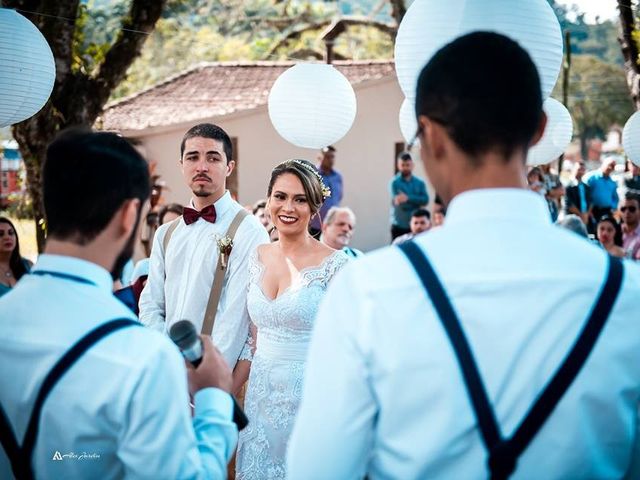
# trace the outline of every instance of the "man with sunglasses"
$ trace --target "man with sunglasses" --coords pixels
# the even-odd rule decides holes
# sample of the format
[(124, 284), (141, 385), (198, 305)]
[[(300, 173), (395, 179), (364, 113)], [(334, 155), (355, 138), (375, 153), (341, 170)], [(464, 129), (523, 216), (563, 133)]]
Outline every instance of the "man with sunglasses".
[(623, 228), (623, 249), (627, 252), (627, 256), (635, 260), (640, 260), (640, 196), (627, 193), (620, 207), (621, 216), (623, 221), (622, 230)]

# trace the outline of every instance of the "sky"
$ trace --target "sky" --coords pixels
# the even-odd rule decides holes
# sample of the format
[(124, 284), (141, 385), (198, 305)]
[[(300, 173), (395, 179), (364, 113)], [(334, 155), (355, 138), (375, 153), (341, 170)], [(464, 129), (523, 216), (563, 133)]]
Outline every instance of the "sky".
[(607, 20), (618, 16), (617, 4), (617, 0), (558, 0), (557, 3), (569, 6), (573, 4), (577, 5), (581, 11), (585, 12), (585, 20), (589, 23), (595, 23), (595, 16), (601, 16), (600, 21)]

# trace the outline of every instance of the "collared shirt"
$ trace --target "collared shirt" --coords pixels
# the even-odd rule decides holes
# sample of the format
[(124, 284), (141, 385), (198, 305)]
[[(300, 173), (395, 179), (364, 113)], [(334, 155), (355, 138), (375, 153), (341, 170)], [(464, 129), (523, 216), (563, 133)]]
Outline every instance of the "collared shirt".
[(636, 229), (632, 231), (627, 233), (623, 233), (623, 247), (629, 258), (636, 260), (640, 260), (640, 224)]
[[(361, 479), (366, 471), (370, 479), (487, 479), (486, 453), (453, 349), (411, 264), (397, 247), (386, 247), (349, 264), (336, 276), (321, 304), (309, 350), (302, 400), (288, 450), (288, 479)], [(605, 279), (605, 252), (584, 239), (551, 224), (544, 199), (535, 193), (514, 189), (487, 189), (466, 192), (455, 197), (448, 210), (446, 224), (414, 240), (428, 255), (459, 316), (503, 433), (510, 436), (563, 360), (580, 332)], [(640, 394), (640, 335), (639, 330), (640, 266), (625, 260), (624, 282), (610, 319), (582, 371), (518, 461), (514, 479), (622, 478), (633, 458), (640, 470), (640, 427), (638, 410)]]
[[(191, 320), (197, 330), (201, 330), (208, 301), (212, 286), (219, 253), (217, 239), (223, 238), (235, 216), (243, 207), (233, 200), (228, 191), (214, 204), (218, 218), (214, 224), (201, 219), (187, 226), (182, 218), (173, 233), (165, 254), (163, 243), (164, 236), (170, 224), (162, 225), (156, 232), (150, 259), (148, 282), (140, 297), (140, 322), (159, 331), (166, 332), (176, 322), (183, 319)], [(248, 337), (249, 319), (246, 303), (249, 268), (248, 264), (249, 254), (262, 244), (269, 243), (268, 233), (256, 218), (250, 215), (243, 220), (235, 235), (212, 333), (212, 340), (233, 369)]]
[[(237, 441), (237, 429), (231, 421), (232, 405), (230, 395), (210, 387), (195, 394), (195, 418), (191, 418), (184, 360), (175, 346), (164, 336), (141, 327), (130, 327), (110, 334), (90, 348), (53, 388), (43, 408), (33, 462), (36, 477), (45, 479), (198, 478), (224, 478), (227, 463)], [(98, 265), (77, 258), (43, 254), (32, 270), (70, 274), (89, 282), (82, 283), (49, 275), (26, 275), (0, 302), (0, 403), (7, 413), (18, 441), (22, 442), (37, 393), (45, 377), (52, 367), (74, 343), (95, 327), (115, 318), (135, 318), (129, 309), (113, 296), (111, 275)], [(12, 478), (10, 463), (0, 447), (0, 479)]]
[(319, 216), (314, 216), (311, 221), (311, 227), (320, 230), (321, 228), (321, 221), (323, 221), (329, 209), (334, 206), (339, 206), (343, 197), (343, 179), (341, 174), (337, 170), (332, 170), (327, 173), (322, 170), (317, 165), (316, 169), (322, 178), (325, 186), (329, 188), (331, 192), (331, 196), (325, 199), (319, 213)]
[(429, 200), (425, 182), (413, 174), (408, 180), (399, 173), (393, 177), (390, 183), (390, 194), (392, 199), (400, 193), (406, 194), (408, 198), (407, 201), (396, 206), (392, 202), (391, 213), (391, 224), (401, 228), (408, 229), (410, 225), (411, 214), (417, 209), (426, 205)]
[(602, 171), (598, 170), (590, 174), (590, 175), (586, 182), (591, 188), (592, 202), (595, 207), (616, 209), (618, 205), (619, 201), (616, 182), (609, 176), (604, 176)]

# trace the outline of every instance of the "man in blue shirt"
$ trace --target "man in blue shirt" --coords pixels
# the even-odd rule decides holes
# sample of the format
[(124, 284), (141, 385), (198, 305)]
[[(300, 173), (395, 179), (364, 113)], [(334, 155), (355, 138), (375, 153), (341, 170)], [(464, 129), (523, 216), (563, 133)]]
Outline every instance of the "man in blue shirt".
[[(35, 478), (98, 479), (137, 478), (225, 478), (227, 462), (237, 442), (237, 430), (232, 422), (231, 371), (208, 337), (201, 337), (204, 353), (198, 368), (187, 368), (178, 350), (166, 336), (138, 325), (133, 313), (112, 294), (112, 285), (133, 252), (142, 206), (149, 196), (150, 185), (147, 163), (126, 140), (112, 133), (65, 132), (49, 146), (43, 171), (43, 197), (48, 232), (46, 248), (29, 275), (0, 301), (0, 404), (5, 415), (0, 415), (1, 440), (0, 457), (0, 479), (28, 477), (19, 467), (29, 466)], [(43, 403), (37, 401), (55, 364), (91, 332), (96, 333), (117, 318), (125, 328), (97, 338), (50, 390)], [(39, 431), (30, 443), (27, 425), (38, 405), (42, 405), (41, 414), (34, 414)], [(24, 450), (24, 445), (33, 445), (29, 455), (17, 450), (15, 443)]]
[(322, 223), (327, 213), (332, 207), (340, 205), (343, 197), (343, 179), (341, 174), (334, 169), (336, 150), (332, 145), (322, 148), (319, 157), (319, 163), (315, 166), (321, 176), (324, 184), (329, 188), (331, 193), (329, 197), (325, 199), (318, 215), (313, 218), (310, 225), (310, 233), (319, 241), (322, 229)]
[(397, 237), (411, 232), (410, 227), (410, 222), (412, 213), (419, 208), (426, 206), (429, 200), (425, 182), (419, 178), (413, 175), (414, 163), (411, 155), (407, 152), (403, 152), (398, 156), (397, 163), (397, 167), (398, 173), (395, 175), (390, 183), (390, 192), (392, 201), (391, 216), (391, 231), (392, 241)]
[(615, 159), (608, 159), (602, 162), (601, 168), (590, 175), (586, 183), (591, 189), (591, 194), (593, 205), (593, 215), (596, 222), (604, 215), (611, 215), (614, 210), (618, 208), (619, 198), (617, 192), (617, 184), (610, 176), (614, 170), (616, 163)]

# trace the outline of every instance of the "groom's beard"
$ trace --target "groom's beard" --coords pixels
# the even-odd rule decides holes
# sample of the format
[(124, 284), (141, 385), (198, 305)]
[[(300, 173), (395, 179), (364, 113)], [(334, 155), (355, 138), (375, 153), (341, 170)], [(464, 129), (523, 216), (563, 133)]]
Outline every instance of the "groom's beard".
[(137, 237), (141, 211), (139, 209), (134, 228), (123, 249), (117, 257), (111, 270), (111, 276), (114, 281), (120, 279), (122, 275), (124, 267), (132, 257), (134, 252), (135, 241)]

